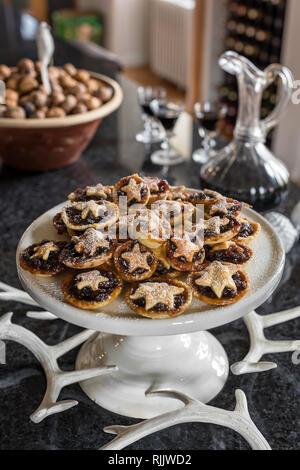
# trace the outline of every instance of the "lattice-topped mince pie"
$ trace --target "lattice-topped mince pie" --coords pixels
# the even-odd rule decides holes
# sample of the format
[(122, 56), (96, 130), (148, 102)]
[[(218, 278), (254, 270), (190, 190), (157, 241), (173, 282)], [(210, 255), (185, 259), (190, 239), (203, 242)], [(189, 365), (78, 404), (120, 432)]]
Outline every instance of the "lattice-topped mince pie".
[(44, 240), (28, 247), (20, 254), (20, 266), (35, 275), (50, 276), (69, 271), (61, 287), (66, 301), (81, 309), (94, 310), (112, 302), (121, 293), (124, 283), (126, 290), (122, 293), (132, 311), (149, 318), (171, 318), (184, 312), (190, 304), (192, 296), (208, 304), (223, 306), (236, 302), (249, 292), (250, 280), (243, 268), (254, 258), (255, 250), (251, 243), (260, 232), (260, 225), (246, 218), (241, 211), (244, 204), (211, 190), (192, 190), (182, 186), (170, 186), (167, 180), (156, 177), (134, 174), (121, 179), (113, 186), (106, 186), (99, 182), (88, 185), (83, 189), (77, 189), (69, 194), (69, 201), (53, 219), (53, 226), (64, 241)]

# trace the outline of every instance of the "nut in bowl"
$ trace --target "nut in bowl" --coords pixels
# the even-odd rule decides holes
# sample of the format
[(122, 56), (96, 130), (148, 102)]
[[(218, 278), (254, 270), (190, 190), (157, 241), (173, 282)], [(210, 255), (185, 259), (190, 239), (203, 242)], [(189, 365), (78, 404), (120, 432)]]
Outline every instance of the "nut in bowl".
[(49, 75), (52, 91), (48, 96), (40, 80), (39, 63), (35, 63), (28, 59), (22, 59), (15, 68), (10, 68), (0, 64), (0, 79), (5, 80), (6, 92), (6, 106), (0, 106), (0, 156), (7, 165), (23, 170), (32, 171), (44, 171), (66, 166), (76, 161), (89, 143), (94, 135), (103, 118), (117, 109), (121, 103), (123, 95), (120, 87), (117, 82), (103, 75), (82, 70), (78, 70), (71, 64), (66, 64), (62, 67), (49, 67)]

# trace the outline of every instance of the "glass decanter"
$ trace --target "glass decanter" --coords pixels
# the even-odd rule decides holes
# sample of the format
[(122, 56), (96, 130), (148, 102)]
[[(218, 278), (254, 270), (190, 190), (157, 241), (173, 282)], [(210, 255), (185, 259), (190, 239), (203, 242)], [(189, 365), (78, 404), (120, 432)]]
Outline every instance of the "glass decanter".
[[(283, 163), (275, 157), (265, 144), (267, 134), (273, 127), (277, 125), (290, 100), (293, 88), (293, 77), (289, 69), (278, 64), (272, 64), (263, 71), (260, 70), (246, 58), (228, 50), (220, 57), (219, 64), (226, 72), (237, 76), (239, 92), (239, 108), (237, 121), (232, 142), (221, 150), (201, 168), (200, 174), (201, 186), (219, 191), (224, 194), (251, 204), (257, 210), (266, 210), (275, 206), (280, 203), (287, 191), (289, 179), (289, 172)], [(277, 105), (268, 117), (264, 121), (260, 119), (261, 104), (263, 91), (274, 82), (278, 76), (282, 80)]]

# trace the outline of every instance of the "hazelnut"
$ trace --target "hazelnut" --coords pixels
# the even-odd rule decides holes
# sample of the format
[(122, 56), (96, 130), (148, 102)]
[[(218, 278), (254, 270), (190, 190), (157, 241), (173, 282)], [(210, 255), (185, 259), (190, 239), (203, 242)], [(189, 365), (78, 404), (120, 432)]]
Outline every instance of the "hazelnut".
[(18, 71), (23, 74), (30, 74), (35, 72), (35, 68), (34, 63), (32, 60), (25, 58), (19, 61), (17, 65)]
[(48, 92), (44, 85), (41, 84), (39, 87), (39, 91), (43, 93), (44, 94), (48, 95)]
[(13, 77), (9, 78), (7, 82), (6, 83), (6, 88), (12, 89), (13, 90), (17, 90), (18, 88), (19, 80), (15, 78), (11, 78)]
[(35, 89), (36, 88), (38, 88), (39, 84), (36, 79), (35, 79), (30, 76), (26, 76), (28, 77), (23, 78), (20, 83), (19, 85), (19, 89), (21, 93), (27, 93)]
[(73, 64), (69, 63), (65, 63), (63, 67), (63, 70), (68, 73), (71, 77), (75, 76), (77, 72), (77, 70)]
[(0, 73), (4, 80), (5, 79), (6, 79), (10, 77), (11, 73), (11, 69), (7, 66), (3, 64), (1, 64), (0, 67)]
[(65, 89), (69, 89), (73, 88), (76, 84), (76, 80), (75, 80), (71, 77), (67, 75), (65, 76), (60, 77), (60, 85)]
[(104, 102), (104, 103), (108, 101), (112, 98), (113, 94), (113, 89), (110, 87), (106, 86), (102, 86), (99, 90), (96, 96)]
[(32, 102), (37, 108), (40, 108), (44, 106), (47, 103), (48, 95), (39, 90), (36, 90), (31, 94)]
[(56, 91), (54, 92), (53, 92), (50, 98), (50, 101), (51, 99), (53, 105), (55, 106), (59, 105), (64, 102), (65, 98), (65, 96), (62, 92)]
[(80, 98), (83, 94), (87, 92), (87, 88), (83, 83), (77, 82), (76, 81), (76, 85), (71, 88), (70, 91), (73, 94), (78, 97), (79, 100)]
[(56, 83), (51, 83), (52, 88), (52, 92), (54, 93), (58, 92), (59, 93), (63, 93), (63, 89), (61, 85), (58, 84), (58, 82), (54, 82)]
[(86, 101), (85, 104), (87, 106), (88, 110), (92, 110), (96, 109), (100, 107), (102, 103), (101, 102), (97, 97), (92, 97)]
[(26, 116), (27, 118), (31, 116), (36, 110), (36, 108), (34, 104), (30, 102), (26, 101), (28, 102), (24, 102), (22, 106), (26, 114)]
[(4, 117), (8, 118), (19, 119), (24, 119), (26, 116), (25, 111), (22, 107), (16, 106), (9, 106), (6, 109), (5, 113), (4, 111)]
[(62, 108), (56, 107), (51, 107), (47, 112), (46, 117), (49, 118), (56, 118), (63, 117), (67, 114), (65, 112)]
[(57, 80), (60, 78), (61, 74), (61, 72), (59, 68), (53, 66), (49, 66), (48, 69), (48, 74), (50, 79)]
[(90, 79), (87, 84), (87, 88), (89, 92), (89, 93), (93, 94), (93, 93), (97, 92), (100, 86), (100, 84), (98, 80), (94, 79)]
[(15, 100), (6, 99), (6, 103), (5, 103), (7, 107), (16, 107), (18, 106), (18, 102)]
[(78, 70), (74, 78), (79, 81), (84, 83), (87, 84), (90, 79), (90, 75), (88, 71), (81, 69), (79, 70)]
[(29, 118), (34, 119), (44, 119), (46, 117), (46, 113), (43, 109), (39, 109), (37, 110), (30, 115)]
[(19, 98), (19, 93), (18, 95), (17, 91), (10, 89), (6, 89), (5, 94), (6, 101), (13, 101), (17, 102)]
[(77, 103), (79, 104), (73, 108), (72, 113), (73, 114), (79, 114), (87, 112), (87, 108), (85, 104), (81, 103)]
[(72, 110), (77, 104), (77, 100), (75, 96), (71, 94), (70, 94), (66, 96), (65, 100), (62, 105), (62, 107), (67, 114), (72, 111)]
[(22, 103), (29, 102), (31, 101), (31, 93), (24, 95), (19, 98), (19, 104), (22, 105), (24, 104)]

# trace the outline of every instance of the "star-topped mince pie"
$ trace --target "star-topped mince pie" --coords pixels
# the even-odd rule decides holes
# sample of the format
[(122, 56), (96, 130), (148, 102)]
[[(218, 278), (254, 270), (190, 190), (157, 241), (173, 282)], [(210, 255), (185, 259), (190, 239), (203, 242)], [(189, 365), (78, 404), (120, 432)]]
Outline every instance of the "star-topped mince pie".
[(158, 200), (162, 200), (167, 198), (169, 191), (170, 186), (166, 180), (155, 177), (144, 177), (142, 178), (149, 188), (150, 192), (150, 196), (149, 198), (148, 205)]
[(127, 199), (127, 206), (129, 207), (135, 204), (140, 204), (145, 205), (149, 202), (150, 194), (150, 190), (148, 184), (137, 174), (136, 174), (123, 178), (114, 186), (113, 195), (113, 199), (116, 204), (119, 204), (120, 197), (123, 197)]
[(232, 216), (227, 216), (221, 219), (218, 215), (207, 220), (200, 220), (196, 226), (194, 226), (194, 232), (201, 237), (205, 236), (204, 237), (204, 244), (209, 245), (218, 244), (231, 239), (237, 234), (240, 228), (240, 223), (236, 217)]
[(232, 241), (226, 241), (222, 243), (213, 245), (207, 245), (205, 248), (206, 255), (205, 256), (206, 260), (211, 262), (216, 261), (225, 262), (240, 265), (244, 265), (252, 258), (253, 254), (252, 250), (248, 247), (237, 243), (231, 240)]
[(95, 201), (92, 200), (88, 201), (71, 203), (63, 208), (62, 213), (62, 219), (69, 230), (78, 231), (82, 231), (90, 228), (103, 229), (112, 225), (117, 221), (119, 214), (118, 207), (114, 203), (103, 201)]
[(43, 240), (39, 243), (34, 244), (23, 250), (20, 256), (20, 264), (22, 268), (36, 275), (45, 276), (51, 276), (60, 273), (66, 269), (65, 265), (60, 260), (60, 255), (66, 244), (66, 242), (60, 241), (55, 241)]
[(259, 233), (261, 228), (259, 223), (251, 222), (253, 221), (248, 221), (247, 219), (239, 217), (238, 219), (241, 224), (241, 226), (238, 233), (237, 234), (234, 238), (235, 241), (239, 243), (247, 243), (253, 240)]
[(205, 303), (222, 306), (234, 303), (241, 299), (249, 291), (250, 285), (250, 281), (246, 272), (237, 265), (226, 263), (222, 263), (218, 261), (213, 262), (208, 264), (204, 264), (201, 270), (190, 274), (188, 278), (188, 283), (192, 288), (194, 296)]
[(108, 262), (111, 257), (115, 247), (116, 241), (111, 238), (106, 234), (101, 231), (91, 228), (85, 231), (83, 235), (79, 236), (73, 236), (70, 243), (63, 250), (60, 257), (61, 262), (68, 267), (76, 269), (83, 269), (92, 268)]
[(192, 294), (190, 288), (185, 283), (171, 279), (156, 279), (154, 280), (141, 282), (136, 284), (126, 292), (126, 300), (131, 309), (140, 315), (154, 319), (175, 317), (184, 312), (190, 304), (192, 299)]
[(137, 241), (129, 241), (118, 246), (115, 251), (113, 257), (115, 267), (122, 278), (130, 282), (142, 280), (150, 278), (156, 270), (157, 264), (156, 258), (152, 250), (142, 245)]
[(205, 251), (203, 247), (203, 241), (195, 234), (186, 233), (181, 237), (173, 236), (167, 243), (166, 251), (167, 257), (172, 267), (181, 271), (195, 271), (199, 269), (204, 260), (205, 255)]
[(216, 216), (225, 217), (223, 216), (231, 215), (238, 216), (242, 209), (242, 205), (240, 202), (230, 198), (227, 198), (214, 191), (204, 190), (205, 194), (214, 198), (215, 198), (213, 202), (205, 206), (205, 218), (208, 218)]
[(89, 271), (77, 273), (76, 272), (66, 277), (62, 284), (62, 291), (65, 298), (69, 303), (77, 307), (88, 310), (96, 309), (112, 302), (121, 293), (123, 286), (122, 279), (116, 273), (102, 269), (95, 269)]
[(167, 240), (171, 235), (172, 231), (169, 222), (162, 216), (151, 210), (146, 208), (144, 208), (131, 212), (130, 210), (128, 216), (124, 216), (119, 219), (119, 240), (125, 239), (129, 238), (133, 240), (137, 240), (141, 243), (150, 248), (157, 248)]
[(112, 201), (112, 194), (113, 186), (105, 186), (100, 183), (96, 184), (98, 185), (92, 186), (88, 186), (84, 189), (77, 189), (73, 192), (69, 194), (68, 199), (72, 202), (82, 202), (91, 200), (98, 201), (105, 200)]
[(213, 202), (213, 200), (201, 190), (197, 191), (193, 191), (188, 189), (184, 186), (171, 186), (169, 192), (167, 199), (172, 200), (185, 202), (189, 202), (195, 205), (200, 204), (209, 204)]
[(195, 207), (191, 203), (187, 202), (176, 201), (168, 200), (161, 200), (151, 205), (151, 210), (157, 213), (161, 217), (163, 217), (168, 220), (168, 221), (172, 227), (179, 225), (183, 227), (189, 223), (192, 219), (192, 217), (195, 212)]

